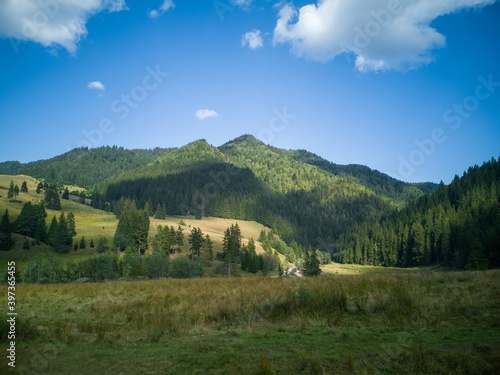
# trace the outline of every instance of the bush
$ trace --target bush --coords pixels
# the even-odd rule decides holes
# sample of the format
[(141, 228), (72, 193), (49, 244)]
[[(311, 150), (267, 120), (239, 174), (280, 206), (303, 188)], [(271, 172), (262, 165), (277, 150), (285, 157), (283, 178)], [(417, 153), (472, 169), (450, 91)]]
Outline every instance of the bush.
[(172, 263), (171, 277), (176, 278), (190, 278), (203, 277), (204, 271), (203, 267), (201, 263), (197, 261), (191, 261), (183, 257), (175, 259)]

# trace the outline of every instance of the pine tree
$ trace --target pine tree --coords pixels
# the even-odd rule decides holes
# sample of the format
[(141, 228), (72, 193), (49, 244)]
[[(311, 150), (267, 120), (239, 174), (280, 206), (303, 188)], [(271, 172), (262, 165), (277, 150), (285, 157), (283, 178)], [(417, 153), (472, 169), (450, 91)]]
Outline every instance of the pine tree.
[(53, 243), (54, 248), (57, 253), (68, 253), (72, 247), (73, 242), (72, 237), (69, 231), (67, 223), (63, 212), (61, 215), (59, 219), (59, 223), (55, 232)]
[(321, 273), (320, 263), (317, 256), (316, 251), (312, 250), (306, 252), (304, 260), (304, 265), (303, 272), (304, 276), (319, 276)]
[(204, 240), (203, 247), (204, 251), (207, 255), (207, 259), (210, 261), (213, 260), (213, 243), (211, 240), (209, 235), (207, 234)]
[(62, 195), (62, 199), (69, 200), (70, 193), (68, 187), (66, 187)]
[(42, 182), (39, 182), (36, 189), (36, 193), (39, 194), (40, 194), (40, 193), (44, 188), (44, 186)]
[(200, 228), (193, 228), (189, 236), (188, 237), (188, 243), (190, 244), (190, 248), (192, 252), (191, 258), (193, 259), (195, 255), (199, 258), (200, 252), (201, 247), (202, 249), (204, 239), (203, 237), (203, 233)]
[(21, 186), (21, 192), (25, 192), (27, 193), (28, 191), (27, 182), (25, 181), (24, 180)]
[(14, 182), (12, 179), (11, 181), (7, 196), (9, 200), (13, 198), (14, 198), (15, 194), (15, 187)]
[(86, 242), (84, 236), (82, 236), (79, 246), (80, 249), (85, 249), (86, 247)]
[(93, 239), (91, 239), (90, 242), (89, 246), (91, 247), (89, 248), (94, 248), (95, 247)]
[(45, 193), (45, 202), (47, 206), (47, 208), (54, 210), (61, 210), (61, 205), (58, 192), (55, 185), (53, 185), (48, 187)]
[(73, 212), (69, 212), (67, 217), (67, 221), (68, 229), (72, 237), (75, 237), (77, 233), (76, 230), (75, 218)]
[(56, 231), (57, 231), (58, 224), (55, 214), (51, 222), (47, 235), (47, 241), (49, 245), (54, 246), (55, 236)]
[(11, 232), (11, 228), (8, 215), (8, 210), (6, 210), (4, 214), (0, 223), (0, 250), (3, 251), (7, 251), (13, 248), (14, 243)]
[(184, 244), (184, 236), (183, 231), (180, 225), (179, 224), (177, 232), (175, 234), (175, 243), (179, 248), (180, 249)]

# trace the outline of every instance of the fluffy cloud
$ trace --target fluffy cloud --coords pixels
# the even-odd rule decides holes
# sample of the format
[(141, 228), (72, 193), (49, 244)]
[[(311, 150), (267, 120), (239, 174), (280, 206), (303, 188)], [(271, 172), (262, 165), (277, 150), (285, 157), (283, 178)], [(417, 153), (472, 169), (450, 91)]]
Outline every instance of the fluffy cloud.
[(44, 1), (32, 0), (5, 0), (0, 2), (0, 36), (11, 38), (13, 46), (16, 50), (19, 40), (36, 42), (46, 47), (61, 46), (71, 53), (76, 51), (76, 44), (87, 35), (86, 23), (89, 18), (102, 11), (116, 12), (128, 9), (124, 0), (48, 0)]
[(219, 116), (218, 113), (212, 110), (206, 109), (201, 109), (196, 111), (195, 115), (199, 120), (203, 120), (207, 118), (217, 117)]
[(87, 86), (90, 89), (105, 90), (105, 88), (104, 84), (99, 81), (91, 81), (93, 82), (89, 82)]
[(495, 0), (319, 0), (317, 4), (310, 4), (297, 9), (287, 4), (280, 9), (273, 37), (274, 44), (289, 43), (294, 54), (300, 57), (304, 57), (321, 62), (327, 62), (343, 53), (354, 54), (356, 58), (355, 64), (359, 71), (376, 71), (394, 69), (412, 69), (433, 62), (432, 50), (445, 47), (446, 37), (429, 25), (433, 20), (440, 16), (471, 8), (480, 8), (495, 2)]
[(242, 38), (242, 46), (246, 46), (247, 45), (253, 50), (263, 47), (263, 41), (260, 30), (254, 30), (250, 32), (247, 32)]
[(151, 10), (149, 14), (149, 15), (151, 18), (155, 18), (160, 16), (167, 11), (171, 9), (175, 8), (175, 3), (174, 5), (173, 0), (164, 0), (163, 4), (162, 4), (158, 10)]

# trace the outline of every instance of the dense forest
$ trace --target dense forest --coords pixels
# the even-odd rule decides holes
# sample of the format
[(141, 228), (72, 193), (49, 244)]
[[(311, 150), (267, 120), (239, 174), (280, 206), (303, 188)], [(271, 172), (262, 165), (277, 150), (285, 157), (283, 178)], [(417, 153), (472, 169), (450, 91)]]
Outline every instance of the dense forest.
[(479, 167), (471, 167), (460, 179), (457, 175), (449, 186), (441, 184), (436, 192), (424, 196), (415, 202), (411, 202), (401, 211), (390, 216), (371, 223), (364, 223), (340, 237), (340, 251), (337, 257), (338, 262), (405, 267), (435, 265), (439, 264), (460, 269), (483, 269), (500, 266), (500, 161), (493, 159)]
[(122, 197), (133, 198), (139, 207), (144, 207), (146, 203), (151, 207), (165, 206), (167, 215), (183, 215), (192, 214), (198, 217), (209, 216), (257, 221), (274, 229), (286, 243), (294, 241), (305, 246), (327, 247), (326, 251), (333, 251), (334, 239), (355, 224), (374, 219), (392, 211), (391, 205), (368, 189), (345, 178), (340, 178), (318, 168), (295, 160), (266, 146), (252, 137), (246, 135), (217, 149), (204, 141), (197, 141), (171, 152), (156, 162), (109, 179), (102, 185), (106, 190), (106, 198), (113, 208)]
[(70, 151), (64, 154), (47, 160), (43, 160), (24, 164), (17, 162), (8, 162), (0, 163), (0, 174), (5, 174), (12, 175), (23, 174), (38, 178), (42, 178), (51, 183), (75, 185), (89, 189), (93, 189), (95, 185), (100, 183), (107, 178), (152, 162), (173, 149), (157, 148), (150, 150), (127, 150), (122, 147), (111, 147), (108, 146), (94, 149), (78, 148)]

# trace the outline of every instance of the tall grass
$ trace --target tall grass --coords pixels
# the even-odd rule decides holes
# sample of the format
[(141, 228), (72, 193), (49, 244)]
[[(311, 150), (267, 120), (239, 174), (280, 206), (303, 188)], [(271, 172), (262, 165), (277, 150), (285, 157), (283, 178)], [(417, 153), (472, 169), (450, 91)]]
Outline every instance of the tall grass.
[[(453, 339), (428, 337), (424, 335), (443, 331), (457, 332), (473, 325), (488, 332), (495, 332), (500, 338), (500, 271), (460, 272), (423, 274), (346, 276), (301, 279), (283, 278), (254, 278), (167, 280), (78, 284), (38, 285), (21, 285), (17, 287), (17, 307), (23, 318), (19, 327), (24, 336), (23, 343), (51, 342), (77, 346), (91, 343), (100, 347), (113, 347), (138, 343), (167, 344), (178, 335), (198, 338), (213, 335), (252, 335), (257, 334), (336, 335), (339, 345), (349, 349), (336, 360), (305, 352), (296, 358), (298, 368), (303, 368), (303, 373), (323, 373), (321, 369), (328, 365), (342, 373), (354, 373), (360, 370), (360, 344), (354, 345), (354, 339), (364, 342), (363, 332), (380, 332), (388, 337), (387, 349), (379, 353), (376, 362), (378, 368), (395, 370), (398, 366), (418, 373), (440, 373), (429, 367), (428, 362), (441, 369), (451, 366), (470, 369), (469, 363), (463, 363), (463, 355), (484, 360), (481, 370), (496, 368), (493, 362), (500, 358), (500, 339), (496, 343), (467, 342), (467, 338), (460, 338), (470, 353), (465, 355), (459, 347), (443, 352), (428, 350), (425, 343), (420, 342), (412, 335), (423, 334), (430, 342)], [(277, 367), (271, 358), (262, 353), (262, 357), (255, 357), (255, 373), (276, 373)], [(201, 352), (213, 352), (213, 344), (200, 344)], [(407, 332), (410, 339), (396, 339), (398, 332)], [(374, 350), (367, 342), (366, 351)]]

